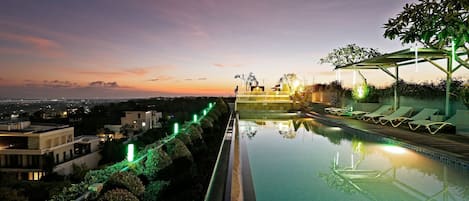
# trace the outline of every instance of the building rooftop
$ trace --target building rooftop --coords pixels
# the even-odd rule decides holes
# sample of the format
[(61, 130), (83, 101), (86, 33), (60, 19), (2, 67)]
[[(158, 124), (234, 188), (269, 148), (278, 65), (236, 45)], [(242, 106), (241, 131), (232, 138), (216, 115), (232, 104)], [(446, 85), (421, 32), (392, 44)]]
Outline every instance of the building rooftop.
[(58, 130), (70, 127), (69, 125), (56, 124), (48, 123), (36, 123), (32, 124), (28, 121), (19, 121), (11, 120), (9, 121), (1, 121), (0, 124), (0, 135), (5, 134), (38, 134), (45, 133), (51, 131)]

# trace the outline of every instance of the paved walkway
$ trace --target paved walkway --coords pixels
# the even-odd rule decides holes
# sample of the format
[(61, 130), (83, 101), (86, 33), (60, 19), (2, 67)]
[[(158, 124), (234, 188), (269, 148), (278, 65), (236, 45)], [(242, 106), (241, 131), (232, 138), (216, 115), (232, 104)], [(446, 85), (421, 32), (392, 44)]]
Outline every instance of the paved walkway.
[(437, 152), (441, 153), (469, 162), (469, 137), (455, 134), (440, 134), (432, 135), (427, 132), (414, 132), (405, 127), (406, 125), (402, 125), (398, 128), (387, 126), (377, 125), (371, 122), (366, 122), (346, 117), (341, 117), (325, 114), (321, 114), (312, 112), (308, 115), (327, 124), (334, 124), (341, 127), (346, 127), (363, 131), (373, 134), (382, 136), (413, 145), (425, 148)]

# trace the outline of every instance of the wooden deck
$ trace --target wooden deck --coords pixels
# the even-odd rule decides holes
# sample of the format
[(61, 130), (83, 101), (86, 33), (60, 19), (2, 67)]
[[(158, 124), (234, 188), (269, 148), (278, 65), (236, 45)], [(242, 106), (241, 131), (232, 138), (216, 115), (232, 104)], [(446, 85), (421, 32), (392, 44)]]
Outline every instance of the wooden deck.
[(368, 133), (385, 137), (409, 144), (447, 155), (469, 163), (469, 137), (462, 135), (443, 133), (432, 135), (425, 131), (419, 132), (410, 131), (405, 123), (398, 128), (387, 126), (378, 125), (371, 122), (367, 122), (346, 117), (341, 117), (325, 114), (321, 114), (312, 112), (310, 115), (322, 123), (364, 131)]

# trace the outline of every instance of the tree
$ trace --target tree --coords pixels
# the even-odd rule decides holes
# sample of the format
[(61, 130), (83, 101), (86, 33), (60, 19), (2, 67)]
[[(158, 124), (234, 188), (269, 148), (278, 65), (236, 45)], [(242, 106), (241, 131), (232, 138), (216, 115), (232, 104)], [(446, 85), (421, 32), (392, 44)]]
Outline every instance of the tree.
[[(418, 3), (407, 4), (403, 7), (403, 11), (394, 18), (390, 18), (384, 26), (385, 30), (384, 37), (392, 40), (398, 38), (405, 44), (418, 42), (427, 47), (445, 51), (451, 55), (451, 49), (446, 49), (454, 42), (455, 49), (463, 49), (466, 56), (469, 51), (469, 1), (465, 0), (419, 0)], [(455, 60), (462, 65), (469, 68), (468, 60), (461, 59), (461, 55), (455, 55)]]
[(17, 189), (6, 187), (0, 187), (0, 200), (5, 201), (27, 201), (28, 199), (27, 197), (22, 195), (21, 191)]
[(377, 50), (378, 49), (361, 47), (355, 44), (349, 44), (344, 47), (341, 47), (337, 49), (333, 49), (328, 55), (320, 59), (319, 64), (329, 63), (337, 67), (337, 66), (341, 66), (358, 62), (367, 59), (381, 55), (381, 53)]

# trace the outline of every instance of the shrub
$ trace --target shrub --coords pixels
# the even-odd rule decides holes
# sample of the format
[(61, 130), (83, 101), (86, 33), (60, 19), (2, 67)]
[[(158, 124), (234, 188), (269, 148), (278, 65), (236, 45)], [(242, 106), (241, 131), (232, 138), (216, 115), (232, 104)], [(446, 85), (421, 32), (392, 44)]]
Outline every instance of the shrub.
[(210, 120), (208, 116), (202, 120), (201, 123), (202, 127), (205, 128), (209, 128), (213, 127), (213, 123), (211, 119)]
[(72, 165), (73, 170), (73, 174), (70, 175), (70, 179), (73, 181), (79, 181), (83, 180), (83, 179), (88, 171), (89, 171), (89, 169), (85, 163), (80, 164), (82, 165), (78, 165), (74, 163)]
[(192, 142), (190, 136), (186, 133), (180, 133), (175, 137), (180, 140), (184, 143), (184, 144), (190, 146), (188, 145), (192, 145)]
[(105, 169), (95, 170), (90, 171), (85, 175), (84, 179), (85, 183), (89, 184), (90, 185), (96, 183), (104, 183), (112, 174), (117, 172), (121, 170), (123, 168), (127, 166), (127, 162), (126, 161), (122, 161), (122, 162), (114, 164), (114, 165), (106, 167)]
[(155, 150), (157, 149), (152, 149), (148, 150), (147, 160), (145, 162), (145, 168), (143, 172), (144, 175), (150, 180), (151, 180), (155, 179), (158, 172), (172, 164), (172, 161), (170, 156), (160, 148), (161, 149)]
[(142, 195), (145, 190), (145, 188), (143, 184), (139, 178), (134, 174), (131, 172), (118, 172), (111, 175), (108, 180), (105, 184), (105, 189), (112, 189), (121, 188), (126, 189), (136, 196), (138, 196)]
[(461, 98), (463, 103), (465, 104), (468, 109), (469, 109), (469, 84), (465, 85), (465, 86), (461, 88), (460, 93)]
[(162, 190), (169, 185), (169, 183), (168, 181), (164, 181), (158, 180), (160, 181), (154, 181), (147, 185), (147, 186), (144, 193), (143, 200), (146, 201), (157, 201)]
[(177, 139), (175, 139), (171, 141), (166, 144), (167, 149), (167, 153), (170, 155), (172, 160), (185, 157), (191, 160), (191, 161), (193, 160), (192, 155), (188, 148), (185, 146), (183, 142), (176, 138)]
[(139, 199), (134, 195), (128, 191), (124, 189), (114, 189), (107, 192), (102, 196), (99, 199), (99, 201), (139, 201)]
[(86, 183), (82, 182), (78, 184), (72, 184), (71, 186), (63, 188), (62, 192), (56, 195), (52, 196), (53, 197), (49, 200), (52, 201), (63, 201), (74, 200), (76, 199), (86, 192), (87, 190), (88, 185)]
[(0, 200), (5, 201), (27, 201), (28, 199), (27, 197), (23, 196), (21, 192), (16, 189), (5, 187), (0, 187)]
[(200, 131), (194, 126), (192, 125), (188, 128), (187, 133), (190, 135), (191, 141), (195, 141), (199, 140), (203, 138)]

